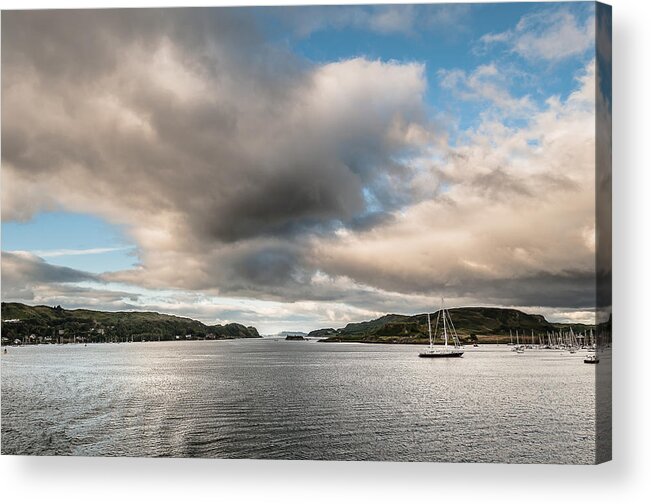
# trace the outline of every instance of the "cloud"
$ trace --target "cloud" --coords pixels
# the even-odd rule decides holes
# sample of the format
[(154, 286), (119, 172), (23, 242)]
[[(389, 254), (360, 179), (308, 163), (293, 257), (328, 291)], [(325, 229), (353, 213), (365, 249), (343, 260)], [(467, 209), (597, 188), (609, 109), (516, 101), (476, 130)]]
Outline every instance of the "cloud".
[(107, 284), (101, 276), (72, 268), (53, 265), (48, 263), (42, 258), (28, 252), (8, 252), (2, 251), (2, 299), (33, 304), (62, 305), (68, 308), (91, 308), (113, 310), (133, 309), (139, 297), (132, 292), (107, 288)]
[[(346, 323), (365, 318), (374, 318), (380, 316), (385, 306), (395, 307), (397, 302), (402, 306), (427, 305), (421, 298), (379, 292), (375, 289), (358, 285), (348, 279), (340, 278), (336, 280), (317, 274), (313, 283), (321, 286), (323, 301), (318, 302), (307, 300), (288, 303), (281, 301), (264, 301), (211, 295), (198, 291), (149, 289), (112, 283), (103, 275), (96, 275), (74, 269), (51, 265), (31, 253), (2, 252), (2, 299), (38, 305), (62, 305), (69, 309), (82, 308), (115, 311), (152, 311), (175, 314), (200, 320), (208, 324), (238, 322), (256, 326), (266, 333), (274, 333), (284, 329), (307, 330)], [(265, 274), (265, 269), (260, 269), (257, 274)], [(393, 296), (392, 304), (386, 301)]]
[(2, 251), (2, 299), (11, 298), (33, 299), (32, 290), (35, 285), (70, 283), (86, 281), (99, 281), (99, 277), (93, 274), (66, 267), (51, 265), (39, 257), (29, 253), (13, 252)]
[(534, 113), (524, 128), (509, 127), (488, 117), (455, 146), (451, 146), (446, 157), (431, 168), (433, 176), (446, 181), (446, 189), (439, 197), (422, 201), (398, 213), (392, 221), (360, 233), (341, 234), (315, 246), (319, 266), (327, 275), (341, 274), (377, 288), (408, 293), (434, 294), (441, 291), (452, 297), (500, 301), (510, 305), (593, 306), (595, 297), (594, 241), (589, 238), (595, 224), (594, 184), (595, 180), (594, 94), (595, 84), (594, 60), (577, 81), (578, 88), (564, 101), (551, 97), (544, 109)]
[(442, 87), (451, 91), (457, 96), (464, 100), (484, 101), (494, 105), (501, 113), (519, 117), (530, 115), (535, 107), (529, 96), (515, 97), (509, 92), (508, 86), (514, 79), (513, 73), (500, 69), (493, 63), (481, 65), (469, 73), (459, 69), (446, 70), (442, 69), (437, 72)]
[[(287, 74), (284, 54), (249, 55), (249, 61), (236, 62), (218, 52), (206, 63), (172, 43), (161, 33), (159, 43), (143, 52), (140, 38), (115, 46), (123, 61), (111, 72), (104, 68), (93, 77), (86, 68), (88, 83), (78, 88), (66, 78), (57, 83), (61, 68), (54, 72), (21, 45), (26, 57), (7, 63), (15, 75), (3, 82), (7, 100), (4, 115), (12, 120), (12, 128), (3, 128), (3, 160), (9, 187), (22, 189), (42, 173), (62, 175), (62, 187), (86, 185), (88, 193), (35, 197), (35, 204), (48, 205), (53, 200), (68, 207), (87, 206), (87, 200), (95, 197), (100, 211), (110, 212), (110, 207), (156, 206), (158, 211), (182, 211), (195, 217), (197, 226), (206, 228), (219, 238), (235, 240), (262, 227), (271, 234), (287, 230), (289, 216), (309, 226), (311, 221), (348, 218), (363, 205), (361, 194), (363, 183), (372, 191), (383, 188), (385, 172), (376, 168), (411, 145), (399, 127), (408, 128), (418, 116), (425, 85), (422, 67), (356, 59), (308, 69), (295, 68)], [(6, 190), (6, 211), (11, 219), (16, 198)], [(79, 63), (73, 51), (61, 65), (76, 70)], [(62, 18), (83, 39), (88, 28)], [(12, 55), (12, 32), (6, 34), (6, 52)], [(233, 231), (231, 223), (233, 213), (241, 217), (241, 224)], [(31, 24), (20, 18), (11, 20), (18, 30), (20, 23)], [(120, 193), (117, 205), (106, 200)], [(223, 49), (221, 39), (211, 42)], [(102, 18), (93, 25), (104, 26)]]
[[(3, 255), (3, 298), (70, 300), (69, 304), (146, 309), (157, 309), (208, 319), (277, 323), (336, 325), (389, 312), (425, 311), (444, 292), (452, 304), (495, 304), (561, 307), (563, 312), (582, 311), (594, 298), (594, 244), (589, 238), (594, 225), (594, 64), (588, 66), (568, 99), (551, 96), (543, 107), (534, 107), (527, 97), (516, 97), (509, 91), (509, 76), (494, 62), (469, 71), (449, 70), (440, 74), (444, 86), (499, 113), (482, 114), (479, 125), (449, 144), (447, 126), (432, 119), (424, 64), (355, 58), (318, 65), (299, 59), (284, 45), (266, 41), (246, 9), (14, 12), (3, 14), (2, 218), (28, 220), (35, 212), (54, 208), (96, 214), (123, 227), (138, 247), (138, 267), (98, 276), (50, 265), (35, 256)], [(406, 17), (395, 16), (385, 9), (384, 29), (397, 29)], [(518, 127), (506, 123), (511, 115), (520, 118)]]
[(54, 283), (76, 282), (90, 280), (99, 280), (96, 275), (66, 267), (52, 265), (46, 262), (41, 258), (29, 253), (19, 252), (8, 252), (2, 251), (2, 262), (8, 266), (3, 272), (7, 272), (9, 280), (23, 277), (33, 282)]
[(30, 253), (41, 258), (54, 257), (59, 257), (83, 255), (93, 255), (133, 249), (130, 245), (125, 247), (108, 247), (84, 249), (63, 249), (43, 250), (21, 251), (16, 250), (14, 251), (8, 251), (17, 254), (25, 254)]
[(599, 203), (597, 208), (596, 225), (594, 232), (598, 282), (598, 296), (597, 301), (599, 322), (607, 321), (611, 317), (612, 294), (612, 49), (611, 45), (612, 29), (611, 7), (600, 4), (597, 8), (597, 48), (595, 69), (597, 80), (595, 113), (597, 126), (596, 178), (596, 196)]
[(369, 6), (311, 6), (279, 11), (278, 22), (290, 25), (290, 29), (299, 37), (307, 37), (317, 32), (329, 29), (341, 30), (346, 29), (364, 30), (383, 35), (391, 35), (418, 36), (419, 32), (424, 31), (428, 34), (451, 36), (455, 31), (464, 31), (464, 23), (470, 11), (466, 5), (371, 5)]
[(595, 20), (594, 15), (588, 16), (582, 23), (574, 13), (567, 9), (549, 8), (529, 14), (524, 15), (513, 29), (497, 33), (488, 33), (482, 36), (476, 49), (480, 53), (486, 52), (489, 47), (496, 45), (505, 45), (511, 51), (528, 60), (560, 61), (573, 57), (585, 55), (588, 50), (594, 47), (595, 37)]
[[(422, 141), (412, 133), (428, 121), (423, 114), (424, 70), (421, 64), (372, 61), (360, 58), (315, 67), (294, 60), (289, 52), (261, 43), (254, 26), (228, 13), (212, 17), (193, 10), (172, 11), (98, 12), (11, 13), (6, 16), (2, 42), (6, 56), (3, 84), (3, 118), (12, 128), (3, 128), (3, 218), (25, 219), (38, 210), (55, 207), (92, 212), (125, 226), (142, 249), (150, 282), (165, 285), (181, 283), (191, 289), (233, 276), (219, 261), (233, 257), (233, 250), (247, 250), (250, 256), (233, 258), (238, 263), (256, 266), (264, 257), (280, 257), (269, 252), (277, 240), (326, 231), (341, 223), (373, 223), (364, 214), (390, 211), (409, 199), (409, 194), (395, 195), (392, 186), (410, 173), (398, 160)], [(176, 280), (179, 266), (195, 271), (187, 281)], [(46, 44), (51, 58), (41, 57)], [(71, 43), (89, 39), (89, 45)], [(205, 273), (209, 278), (192, 282)], [(282, 268), (279, 258), (272, 265)], [(367, 209), (369, 197), (375, 205)]]

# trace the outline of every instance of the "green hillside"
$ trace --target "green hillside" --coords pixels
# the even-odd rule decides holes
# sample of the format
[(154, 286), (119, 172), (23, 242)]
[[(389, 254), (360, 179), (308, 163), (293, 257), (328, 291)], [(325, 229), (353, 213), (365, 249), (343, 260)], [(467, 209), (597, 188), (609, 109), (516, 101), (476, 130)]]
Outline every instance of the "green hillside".
[(32, 306), (19, 303), (8, 303), (2, 302), (2, 337), (12, 341), (16, 339), (24, 341), (32, 335), (36, 341), (47, 341), (60, 338), (65, 342), (74, 338), (91, 342), (137, 340), (214, 339), (255, 338), (261, 337), (255, 327), (248, 327), (236, 323), (209, 326), (192, 319), (153, 312), (107, 312), (81, 309), (67, 310), (60, 307)]
[[(476, 307), (463, 307), (448, 310), (461, 341), (498, 342), (507, 343), (510, 339), (509, 332), (516, 332), (529, 338), (532, 332), (536, 336), (571, 327), (577, 332), (585, 331), (591, 327), (581, 324), (564, 324), (550, 323), (541, 315), (529, 314), (513, 309)], [(309, 337), (325, 337), (324, 341), (332, 342), (349, 341), (384, 343), (424, 343), (428, 341), (427, 314), (408, 316), (404, 315), (390, 314), (371, 321), (352, 323), (340, 329), (321, 329), (310, 333)], [(438, 311), (430, 316), (434, 326), (438, 314)]]

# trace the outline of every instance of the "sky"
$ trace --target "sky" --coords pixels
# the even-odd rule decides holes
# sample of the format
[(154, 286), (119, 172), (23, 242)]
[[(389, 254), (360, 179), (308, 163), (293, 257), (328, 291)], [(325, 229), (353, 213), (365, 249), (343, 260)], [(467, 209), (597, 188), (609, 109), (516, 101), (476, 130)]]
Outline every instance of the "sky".
[(107, 310), (152, 310), (195, 318), (210, 324), (232, 322), (256, 326), (262, 333), (335, 327), (392, 313), (420, 313), (436, 310), (443, 295), (447, 306), (505, 306), (545, 315), (549, 320), (593, 322), (595, 302), (595, 114), (610, 115), (609, 88), (599, 84), (597, 68), (608, 67), (610, 52), (595, 56), (595, 36), (610, 28), (595, 20), (594, 3), (513, 3), (509, 4), (462, 4), (3, 12), (2, 23), (2, 300)]

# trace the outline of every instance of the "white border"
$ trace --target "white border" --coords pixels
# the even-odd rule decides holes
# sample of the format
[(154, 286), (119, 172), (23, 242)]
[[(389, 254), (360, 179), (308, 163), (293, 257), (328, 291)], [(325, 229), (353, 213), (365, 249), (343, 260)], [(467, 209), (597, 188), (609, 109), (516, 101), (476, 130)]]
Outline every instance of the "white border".
[[(651, 340), (646, 284), (649, 280), (649, 228), (651, 179), (649, 89), (650, 3), (633, 0), (613, 0), (614, 54), (614, 125), (614, 320), (615, 346), (614, 369), (614, 461), (600, 466), (525, 466), (470, 464), (424, 464), (345, 462), (303, 462), (216, 460), (170, 460), (48, 457), (0, 457), (0, 493), (4, 502), (87, 503), (99, 504), (118, 501), (173, 502), (197, 501), (306, 503), (355, 502), (387, 503), (416, 501), (421, 502), (489, 503), (646, 502), (651, 496), (650, 389), (651, 352), (639, 343)], [(130, 2), (101, 0), (0, 1), (1, 9), (134, 6)], [(295, 1), (148, 1), (138, 0), (137, 6), (301, 4)]]

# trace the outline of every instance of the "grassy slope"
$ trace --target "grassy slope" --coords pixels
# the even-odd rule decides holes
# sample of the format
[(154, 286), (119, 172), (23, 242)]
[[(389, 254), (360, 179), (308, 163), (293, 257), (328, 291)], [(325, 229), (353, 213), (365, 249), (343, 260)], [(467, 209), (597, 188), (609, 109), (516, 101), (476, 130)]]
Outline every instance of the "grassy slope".
[[(548, 322), (543, 316), (528, 314), (518, 310), (497, 308), (470, 307), (449, 309), (450, 316), (461, 339), (467, 341), (475, 334), (480, 342), (507, 342), (509, 338), (509, 331), (517, 331), (528, 338), (533, 330), (536, 335), (571, 327), (576, 331), (584, 331), (590, 327), (580, 324), (557, 324)], [(371, 321), (349, 324), (342, 329), (313, 331), (309, 336), (326, 337), (326, 341), (352, 341), (394, 343), (424, 343), (428, 341), (427, 315), (423, 314), (410, 316), (390, 314)], [(432, 323), (434, 326), (438, 313), (433, 313)]]
[(68, 333), (83, 335), (90, 335), (93, 329), (104, 328), (107, 334), (120, 337), (127, 337), (133, 335), (144, 335), (152, 338), (173, 339), (178, 335), (191, 334), (201, 336), (212, 333), (219, 339), (260, 337), (255, 327), (246, 327), (240, 324), (233, 324), (209, 326), (192, 319), (150, 312), (107, 312), (81, 309), (73, 310), (43, 306), (31, 306), (19, 303), (2, 303), (2, 320), (19, 319), (20, 323), (2, 323), (2, 336), (19, 337), (32, 333), (38, 336), (51, 336), (54, 330), (63, 329)]

